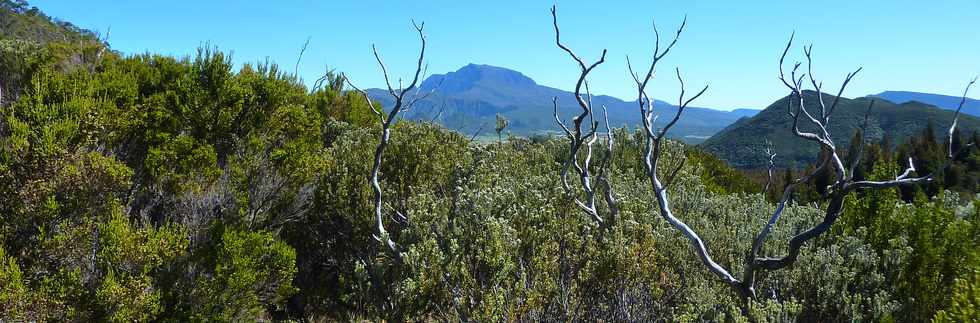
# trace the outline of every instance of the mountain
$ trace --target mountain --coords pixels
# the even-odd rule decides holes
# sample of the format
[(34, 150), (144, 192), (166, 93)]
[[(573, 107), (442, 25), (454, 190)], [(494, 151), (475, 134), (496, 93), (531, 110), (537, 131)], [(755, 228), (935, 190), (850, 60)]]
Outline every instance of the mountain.
[[(554, 121), (552, 98), (558, 97), (560, 114), (566, 123), (580, 111), (572, 92), (565, 91), (537, 84), (534, 80), (514, 70), (487, 65), (469, 64), (453, 72), (432, 75), (423, 81), (419, 88), (419, 94), (432, 93), (404, 114), (406, 118), (418, 120), (432, 120), (452, 129), (469, 134), (482, 130), (482, 134), (489, 134), (493, 132), (496, 114), (500, 114), (509, 120), (507, 132), (522, 135), (546, 133), (557, 133), (561, 130)], [(731, 112), (690, 106), (669, 136), (691, 143), (698, 143), (740, 118), (753, 114), (755, 110), (741, 109)], [(637, 127), (640, 121), (638, 109), (635, 103), (604, 95), (594, 95), (592, 100), (597, 116), (602, 114), (598, 107), (607, 106), (610, 125), (614, 127)], [(657, 125), (664, 125), (678, 108), (663, 101), (655, 101), (655, 108), (663, 117), (657, 120)], [(389, 108), (392, 102), (385, 89), (369, 89), (369, 96)]]
[[(762, 168), (767, 166), (767, 157), (764, 152), (766, 138), (771, 142), (777, 155), (775, 162), (778, 167), (801, 167), (814, 161), (819, 151), (818, 144), (793, 136), (791, 129), (792, 120), (787, 113), (788, 96), (777, 101), (753, 117), (741, 119), (705, 141), (702, 145), (705, 149), (737, 168)], [(869, 141), (878, 141), (887, 136), (893, 144), (905, 141), (908, 137), (921, 132), (931, 121), (935, 126), (937, 138), (943, 138), (953, 118), (954, 112), (916, 101), (897, 104), (884, 100), (876, 100), (871, 112), (866, 134)], [(842, 98), (837, 110), (832, 117), (828, 130), (839, 149), (846, 149), (851, 138), (864, 121), (863, 117), (871, 97), (852, 99)], [(964, 133), (980, 130), (980, 118), (961, 114), (958, 126)], [(808, 91), (804, 93), (808, 110), (812, 113), (820, 113), (816, 92)], [(800, 124), (803, 131), (815, 132), (815, 126), (803, 119)], [(825, 102), (831, 102), (833, 97), (824, 93)]]
[[(936, 94), (905, 91), (886, 91), (870, 96), (880, 98), (897, 103), (904, 103), (912, 101), (916, 101), (936, 106), (948, 110), (955, 110), (961, 101), (961, 97), (957, 96), (951, 96)], [(967, 98), (961, 112), (967, 114), (980, 117), (980, 100)]]

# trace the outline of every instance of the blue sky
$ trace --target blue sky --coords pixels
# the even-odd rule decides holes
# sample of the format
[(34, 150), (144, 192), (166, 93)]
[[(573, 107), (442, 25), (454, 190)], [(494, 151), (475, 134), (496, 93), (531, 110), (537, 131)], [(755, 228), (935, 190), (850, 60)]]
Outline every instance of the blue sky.
[[(664, 62), (652, 89), (653, 97), (674, 102), (678, 91), (672, 69), (679, 66), (690, 88), (708, 83), (712, 87), (695, 105), (719, 108), (762, 108), (786, 93), (777, 77), (777, 59), (790, 33), (795, 30), (798, 39), (791, 59), (802, 59), (802, 44), (814, 43), (814, 72), (827, 88), (838, 86), (847, 72), (861, 65), (865, 68), (849, 87), (844, 96), (861, 96), (887, 90), (906, 90), (958, 95), (968, 80), (980, 72), (980, 0), (917, 1), (903, 0), (881, 1), (562, 1), (557, 4), (563, 40), (588, 61), (596, 59), (603, 48), (610, 50), (606, 61), (589, 79), (594, 92), (629, 99), (636, 96), (624, 62), (627, 53), (636, 65), (647, 64), (652, 50), (654, 18), (662, 33), (671, 33), (687, 13), (688, 26), (677, 45)], [(237, 64), (269, 59), (292, 71), (304, 41), (312, 39), (298, 71), (308, 81), (314, 80), (328, 67), (344, 72), (361, 87), (382, 87), (384, 83), (370, 50), (375, 42), (392, 73), (409, 78), (418, 45), (410, 20), (425, 21), (429, 42), (427, 59), (430, 73), (446, 73), (469, 63), (489, 64), (518, 70), (544, 85), (571, 90), (578, 72), (574, 62), (554, 45), (548, 1), (276, 1), (277, 6), (258, 1), (218, 1), (38, 0), (30, 2), (50, 15), (92, 30), (110, 30), (110, 46), (127, 54), (150, 52), (181, 56), (192, 54), (205, 41), (231, 52)]]

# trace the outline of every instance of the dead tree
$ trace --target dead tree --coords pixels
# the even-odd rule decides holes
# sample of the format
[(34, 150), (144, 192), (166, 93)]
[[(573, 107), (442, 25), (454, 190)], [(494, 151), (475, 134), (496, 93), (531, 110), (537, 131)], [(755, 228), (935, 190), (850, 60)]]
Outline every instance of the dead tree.
[(644, 169), (654, 191), (661, 216), (673, 226), (679, 230), (691, 241), (703, 263), (713, 272), (720, 276), (726, 283), (734, 283), (738, 281), (710, 257), (704, 242), (697, 233), (681, 220), (675, 217), (669, 205), (667, 189), (674, 175), (665, 184), (660, 179), (657, 171), (662, 153), (662, 147), (667, 133), (677, 122), (688, 105), (707, 91), (707, 85), (693, 96), (685, 100), (685, 84), (678, 67), (675, 72), (680, 85), (680, 94), (678, 100), (677, 111), (671, 120), (658, 131), (654, 130), (654, 111), (653, 102), (645, 91), (646, 87), (655, 74), (658, 63), (666, 56), (676, 43), (686, 24), (686, 17), (677, 30), (672, 41), (661, 52), (660, 41), (660, 35), (658, 29), (654, 25), (655, 41), (655, 46), (650, 65), (643, 77), (633, 71), (632, 65), (627, 57), (627, 62), (630, 73), (637, 87), (637, 102), (639, 106), (644, 135), (646, 139), (643, 158)]
[[(614, 219), (618, 213), (615, 196), (608, 180), (609, 164), (613, 147), (613, 139), (609, 126), (606, 108), (602, 106), (606, 129), (606, 150), (602, 161), (599, 166), (597, 180), (602, 186), (603, 196), (609, 208), (609, 219), (604, 219), (599, 213), (596, 200), (596, 189), (591, 171), (592, 165), (593, 146), (598, 138), (597, 128), (599, 122), (594, 119), (591, 93), (588, 89), (587, 75), (596, 67), (604, 62), (607, 51), (603, 50), (599, 60), (588, 65), (569, 48), (561, 43), (560, 31), (558, 25), (555, 5), (551, 9), (556, 44), (559, 48), (568, 53), (577, 64), (580, 69), (580, 74), (575, 87), (574, 96), (578, 106), (582, 109), (581, 113), (572, 118), (573, 128), (569, 129), (561, 119), (559, 115), (558, 97), (553, 98), (554, 112), (554, 118), (563, 131), (569, 142), (569, 151), (568, 156), (562, 166), (560, 174), (561, 182), (566, 192), (571, 192), (571, 187), (568, 181), (568, 174), (570, 167), (578, 176), (580, 185), (585, 194), (585, 201), (575, 197), (575, 204), (592, 218), (598, 225), (605, 225), (606, 221)], [(586, 98), (581, 94), (584, 86), (586, 93)], [(584, 159), (580, 161), (579, 155), (584, 153)], [(589, 122), (582, 128), (587, 118)]]
[(772, 183), (773, 173), (775, 166), (775, 157), (778, 155), (773, 151), (771, 142), (767, 139), (765, 139), (765, 153), (768, 158), (767, 176), (767, 180), (762, 191), (763, 196), (767, 196), (770, 187)]
[[(378, 116), (381, 127), (380, 139), (375, 151), (372, 170), (370, 174), (369, 181), (374, 193), (375, 238), (389, 249), (395, 256), (400, 258), (400, 252), (398, 247), (384, 227), (383, 196), (380, 184), (378, 179), (384, 151), (390, 140), (391, 127), (396, 121), (399, 113), (410, 108), (416, 103), (435, 91), (435, 87), (423, 95), (419, 95), (418, 83), (425, 73), (424, 57), (426, 46), (426, 37), (423, 31), (424, 23), (420, 24), (412, 23), (419, 37), (421, 45), (414, 74), (408, 86), (403, 86), (402, 80), (398, 79), (398, 88), (394, 87), (390, 79), (388, 71), (379, 54), (375, 45), (372, 45), (373, 54), (383, 74), (386, 84), (388, 93), (394, 101), (390, 111), (386, 116), (382, 108), (376, 107), (366, 91), (360, 89), (347, 79), (347, 84), (362, 94), (373, 112)], [(407, 220), (404, 215), (396, 211), (394, 215), (396, 221), (403, 222)]]
[[(668, 201), (667, 187), (658, 178), (657, 169), (661, 154), (660, 149), (664, 136), (680, 117), (688, 103), (704, 93), (706, 87), (688, 100), (684, 100), (684, 84), (678, 70), (677, 75), (680, 86), (679, 107), (672, 120), (657, 132), (653, 129), (651, 100), (645, 91), (646, 85), (655, 73), (656, 65), (676, 42), (684, 26), (683, 22), (673, 41), (661, 53), (659, 34), (654, 26), (656, 42), (652, 64), (644, 77), (640, 77), (630, 69), (637, 86), (637, 100), (646, 137), (646, 148), (644, 156), (644, 165), (654, 191), (660, 215), (690, 240), (702, 262), (712, 272), (733, 288), (744, 301), (755, 297), (755, 274), (759, 271), (771, 271), (785, 268), (795, 263), (804, 244), (826, 232), (842, 214), (844, 198), (850, 193), (858, 189), (879, 189), (904, 185), (910, 185), (930, 181), (935, 173), (914, 177), (915, 170), (910, 159), (909, 166), (902, 174), (891, 180), (881, 181), (857, 181), (853, 176), (863, 150), (857, 149), (857, 156), (851, 156), (850, 167), (846, 167), (839, 154), (837, 145), (828, 129), (829, 124), (846, 86), (861, 69), (847, 74), (831, 104), (827, 105), (821, 92), (822, 84), (812, 76), (812, 46), (804, 47), (808, 71), (797, 76), (801, 63), (796, 62), (788, 80), (783, 71), (783, 63), (793, 41), (792, 35), (780, 59), (780, 79), (791, 92), (787, 113), (793, 119), (792, 130), (795, 136), (814, 142), (829, 152), (829, 156), (821, 161), (814, 171), (796, 179), (787, 185), (775, 209), (754, 239), (751, 248), (747, 253), (741, 278), (737, 278), (726, 269), (712, 259), (702, 238), (691, 228), (673, 214)], [(792, 237), (788, 242), (788, 251), (785, 255), (774, 257), (762, 256), (762, 248), (768, 236), (784, 211), (793, 190), (826, 167), (831, 167), (835, 174), (834, 182), (828, 187), (827, 201), (824, 218), (814, 226)], [(812, 113), (807, 109), (803, 90), (806, 74), (818, 96), (819, 114)], [(952, 143), (952, 138), (967, 92), (977, 79), (973, 79), (967, 86), (949, 129), (949, 142)], [(946, 163), (939, 171), (944, 170), (959, 153), (949, 144)], [(800, 130), (800, 122), (808, 122), (817, 129), (814, 133)], [(869, 113), (875, 101), (871, 101), (866, 112), (863, 128), (867, 127)], [(767, 151), (771, 161), (775, 153)]]

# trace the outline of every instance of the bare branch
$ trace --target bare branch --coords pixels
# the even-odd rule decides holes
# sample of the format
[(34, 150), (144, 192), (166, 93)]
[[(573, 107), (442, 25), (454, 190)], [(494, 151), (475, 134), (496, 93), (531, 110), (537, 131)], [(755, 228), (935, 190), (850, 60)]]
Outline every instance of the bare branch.
[(377, 50), (376, 46), (372, 43), (372, 50), (378, 64), (382, 71), (388, 90), (391, 96), (396, 97), (399, 95), (395, 91), (391, 84), (386, 66), (383, 62)]
[(678, 67), (676, 73), (680, 86), (680, 93), (678, 101), (678, 109), (675, 115), (671, 121), (666, 125), (662, 128), (660, 133), (656, 139), (659, 140), (663, 138), (666, 134), (668, 130), (674, 126), (689, 103), (701, 96), (708, 88), (708, 84), (694, 96), (685, 101), (684, 98), (685, 90), (685, 86)]
[(812, 70), (812, 43), (808, 46), (804, 47), (804, 53), (806, 57), (807, 61), (807, 73), (815, 91), (817, 92), (818, 101), (821, 109), (821, 121), (828, 117), (827, 108), (824, 102), (822, 92), (822, 82), (818, 83), (815, 79)]
[(553, 97), (554, 112), (554, 116), (557, 123), (562, 128), (570, 142), (569, 155), (570, 157), (566, 159), (562, 166), (560, 173), (561, 182), (566, 192), (569, 192), (571, 189), (568, 183), (567, 176), (569, 168), (575, 159), (575, 155), (577, 151), (576, 139), (561, 119), (558, 112), (558, 97)]
[(838, 105), (839, 101), (844, 90), (853, 77), (864, 68), (859, 66), (855, 71), (848, 74), (842, 84), (828, 112), (825, 117), (825, 123), (828, 122), (830, 117), (833, 113)]
[(444, 111), (446, 107), (446, 104), (444, 100), (443, 102), (440, 106), (439, 112), (438, 110), (437, 113), (430, 118), (429, 122), (435, 123)]
[(859, 181), (846, 183), (843, 189), (850, 190), (860, 188), (876, 188), (878, 189), (906, 185), (916, 184), (931, 181), (937, 173), (943, 172), (947, 169), (963, 150), (957, 151), (953, 151), (952, 142), (958, 122), (960, 111), (965, 102), (970, 89), (978, 79), (976, 77), (969, 81), (962, 96), (961, 101), (955, 113), (949, 129), (947, 139), (948, 145), (947, 158), (943, 165), (939, 167), (931, 173), (924, 176), (910, 178), (911, 174), (916, 171), (911, 156), (908, 161), (909, 165), (901, 175), (897, 176), (894, 180), (884, 181)]
[(687, 105), (706, 91), (707, 87), (703, 89), (695, 96), (685, 101), (683, 94), (683, 82), (678, 69), (677, 73), (682, 89), (678, 110), (671, 122), (661, 130), (659, 136), (652, 131), (653, 118), (651, 100), (645, 91), (646, 87), (653, 75), (657, 64), (673, 46), (681, 33), (686, 22), (686, 18), (678, 30), (674, 39), (663, 53), (660, 53), (659, 38), (659, 32), (654, 28), (656, 39), (654, 55), (646, 76), (641, 80), (634, 75), (631, 65), (629, 68), (636, 82), (637, 90), (637, 102), (645, 130), (646, 138), (644, 157), (644, 167), (656, 197), (660, 215), (675, 228), (688, 238), (702, 262), (715, 274), (734, 287), (739, 282), (728, 271), (712, 259), (704, 242), (699, 235), (685, 223), (674, 216), (670, 207), (666, 188), (658, 177), (657, 168), (661, 154), (662, 138), (678, 119)]
[(404, 111), (408, 111), (418, 102), (426, 99), (437, 91), (441, 86), (444, 80), (440, 80), (434, 87), (425, 93), (420, 95), (418, 94), (422, 87), (417, 87), (412, 99), (409, 103), (405, 105)]
[(634, 71), (632, 67), (632, 63), (630, 62), (629, 55), (626, 55), (626, 63), (628, 70), (629, 73), (632, 78), (637, 85), (641, 84), (641, 82), (639, 79), (639, 75), (635, 72)]
[(344, 77), (344, 80), (349, 86), (362, 95), (372, 110), (379, 118), (382, 124), (386, 123), (384, 115), (378, 108), (376, 108), (373, 102), (370, 98), (367, 92), (359, 88), (352, 83), (349, 78)]
[(560, 126), (569, 138), (570, 138), (574, 137), (570, 131), (560, 118), (558, 110), (558, 98), (554, 96), (553, 100), (554, 112), (554, 116), (558, 125)]
[(967, 85), (965, 89), (960, 102), (954, 114), (954, 118), (948, 133), (949, 138), (948, 143), (948, 158), (953, 158), (954, 154), (953, 147), (953, 141), (954, 131), (957, 125), (960, 112), (966, 101), (968, 93), (970, 89), (977, 81), (978, 77), (974, 77)]
[[(405, 94), (415, 88), (424, 70), (424, 57), (426, 46), (426, 38), (423, 31), (424, 23), (419, 25), (412, 21), (420, 39), (421, 46), (413, 78), (407, 88), (402, 87), (401, 79), (399, 82), (399, 89), (396, 91), (391, 84), (387, 69), (382, 60), (375, 45), (372, 45), (373, 53), (383, 73), (388, 90), (394, 101), (392, 108), (386, 119), (383, 112), (375, 107), (366, 92), (356, 87), (348, 80), (350, 86), (363, 94), (374, 112), (379, 115), (382, 131), (379, 142), (375, 150), (373, 166), (370, 174), (369, 181), (375, 194), (374, 209), (376, 231), (375, 238), (383, 244), (394, 254), (397, 259), (401, 259), (401, 254), (396, 244), (384, 227), (383, 218), (383, 196), (378, 177), (384, 151), (390, 140), (390, 128), (397, 118), (398, 113), (405, 108)], [(409, 106), (415, 102), (410, 100)]]
[(670, 187), (673, 183), (676, 176), (679, 172), (685, 165), (687, 159), (685, 158), (681, 158), (681, 160), (679, 164), (670, 173), (666, 180), (664, 182), (664, 188), (666, 189)]
[[(843, 188), (848, 179), (845, 174), (845, 168), (838, 155), (834, 144), (827, 129), (827, 123), (846, 85), (857, 72), (849, 73), (836, 98), (833, 105), (828, 109), (824, 103), (821, 90), (822, 84), (816, 81), (812, 72), (812, 45), (803, 49), (807, 60), (810, 80), (816, 91), (821, 109), (820, 119), (815, 118), (807, 111), (801, 86), (802, 76), (799, 80), (794, 76), (800, 63), (796, 64), (791, 75), (794, 81), (792, 85), (786, 80), (783, 70), (783, 64), (788, 50), (791, 46), (793, 37), (789, 40), (780, 59), (779, 77), (785, 86), (792, 90), (791, 100), (797, 100), (798, 106), (795, 114), (790, 107), (790, 115), (794, 117), (793, 128), (794, 134), (799, 137), (819, 143), (830, 152), (830, 156), (822, 161), (821, 166), (811, 173), (799, 179), (785, 188), (783, 197), (767, 223), (760, 232), (753, 244), (743, 276), (743, 288), (748, 292), (754, 294), (754, 271), (760, 268), (772, 270), (784, 267), (794, 262), (803, 243), (821, 234), (829, 228), (839, 215), (846, 192)], [(833, 166), (838, 173), (838, 180), (835, 184), (836, 188), (832, 193), (831, 200), (827, 207), (824, 220), (819, 224), (790, 239), (789, 255), (779, 258), (758, 258), (758, 254), (765, 239), (779, 218), (792, 191), (798, 184), (804, 182), (828, 165), (828, 160), (833, 162)], [(821, 131), (821, 135), (799, 131), (799, 115), (804, 115)]]
[[(819, 118), (814, 117), (806, 108), (804, 93), (801, 88), (803, 76), (796, 78), (796, 72), (801, 63), (796, 63), (791, 74), (793, 84), (787, 81), (783, 70), (783, 63), (793, 40), (793, 35), (790, 39), (780, 59), (779, 77), (785, 86), (791, 90), (790, 101), (796, 100), (798, 105), (795, 114), (790, 107), (790, 114), (793, 118), (793, 133), (798, 137), (818, 143), (829, 151), (832, 159), (838, 182), (844, 180), (848, 177), (846, 168), (840, 158), (828, 128), (830, 118), (837, 106), (844, 90), (851, 80), (862, 68), (859, 68), (852, 73), (848, 73), (837, 94), (832, 105), (828, 108), (824, 103), (821, 83), (816, 81), (812, 72), (812, 45), (804, 48), (804, 53), (807, 59), (808, 69), (810, 80), (816, 91), (821, 111)], [(805, 116), (813, 125), (819, 129), (819, 133), (802, 132), (799, 128), (799, 119), (801, 115)]]
[(301, 62), (304, 54), (310, 42), (311, 38), (312, 37), (308, 37), (302, 47), (299, 53), (296, 63), (294, 67), (294, 73), (293, 75), (298, 77), (298, 69)]
[(775, 169), (774, 158), (776, 157), (776, 153), (773, 151), (771, 142), (767, 139), (765, 139), (766, 149), (765, 147), (765, 152), (768, 157), (767, 180), (763, 190), (763, 195), (767, 194), (769, 190), (770, 186), (772, 182), (773, 173), (774, 167)]
[[(875, 100), (871, 100), (866, 111), (861, 129), (862, 139), (860, 143), (854, 156), (849, 156), (850, 160), (850, 167), (848, 171), (848, 179), (853, 179), (856, 172), (857, 167), (860, 163), (866, 141), (867, 135), (867, 131), (869, 120), (870, 113), (873, 106), (874, 106)], [(854, 143), (850, 143), (853, 145)]]
[[(591, 64), (587, 64), (569, 48), (561, 43), (560, 31), (557, 20), (556, 8), (552, 6), (551, 10), (553, 26), (555, 31), (555, 41), (558, 47), (566, 52), (578, 65), (580, 69), (580, 74), (576, 83), (574, 94), (576, 100), (582, 112), (571, 120), (573, 124), (571, 129), (564, 124), (559, 116), (557, 98), (553, 99), (555, 120), (565, 133), (569, 140), (569, 154), (562, 168), (560, 175), (562, 184), (566, 191), (571, 190), (567, 180), (567, 175), (570, 168), (574, 170), (579, 177), (580, 185), (585, 194), (585, 201), (575, 198), (575, 204), (593, 218), (597, 223), (602, 224), (604, 220), (597, 212), (595, 196), (595, 188), (592, 182), (592, 175), (590, 171), (593, 146), (598, 137), (596, 133), (598, 126), (593, 117), (592, 98), (587, 81), (588, 74), (596, 67), (604, 62), (607, 51), (603, 50), (600, 59)], [(585, 153), (583, 161), (579, 163), (579, 153), (584, 147)], [(589, 121), (586, 131), (583, 131), (582, 124), (588, 117)], [(584, 98), (581, 92), (584, 85), (588, 98)]]
[[(792, 45), (795, 35), (795, 30), (791, 35), (779, 60), (779, 79), (783, 82), (785, 86), (791, 89), (799, 88), (796, 86), (791, 85), (786, 81), (783, 68), (784, 64), (785, 57), (787, 56), (789, 50)], [(800, 65), (797, 63), (797, 67)], [(796, 83), (794, 80), (794, 84)]]
[(606, 142), (607, 140), (606, 151), (602, 162), (600, 165), (598, 180), (603, 186), (604, 198), (609, 208), (609, 219), (610, 223), (615, 221), (619, 213), (618, 203), (608, 178), (611, 158), (613, 153), (614, 139), (612, 131), (609, 125), (607, 108), (603, 105), (602, 107), (604, 123), (606, 128)]
[(468, 142), (468, 143), (472, 143), (478, 136), (483, 130), (485, 128), (486, 124), (481, 124), (481, 125), (473, 134), (470, 138)]
[(665, 189), (654, 175), (651, 180), (657, 197), (658, 205), (662, 216), (673, 226), (680, 231), (691, 241), (703, 263), (714, 273), (730, 284), (734, 284), (738, 282), (727, 270), (713, 260), (708, 252), (705, 244), (701, 237), (682, 221), (675, 217), (671, 211)]
[[(790, 185), (784, 193), (784, 197), (777, 209), (754, 243), (753, 248), (749, 255), (750, 260), (746, 266), (743, 284), (747, 290), (752, 291), (754, 272), (759, 269), (774, 270), (787, 267), (795, 262), (803, 244), (827, 231), (835, 222), (843, 210), (843, 202), (849, 192), (859, 188), (879, 189), (903, 185), (910, 185), (930, 181), (935, 173), (920, 177), (909, 177), (915, 170), (913, 161), (909, 158), (909, 167), (900, 175), (893, 180), (883, 181), (853, 181), (853, 174), (863, 149), (859, 147), (849, 170), (849, 176), (842, 176), (844, 170), (829, 138), (829, 133), (820, 141), (830, 143), (831, 156), (839, 175), (838, 180), (832, 185), (829, 201), (826, 206), (824, 219), (816, 225), (793, 237), (789, 241), (788, 253), (781, 257), (758, 257), (759, 250), (766, 236), (779, 217), (785, 203), (786, 196), (794, 185)], [(834, 104), (829, 108), (821, 123), (826, 123), (835, 108), (840, 97), (840, 91)], [(868, 106), (863, 127), (867, 128), (870, 111), (875, 101), (871, 101)], [(851, 78), (861, 70), (860, 69), (848, 74), (842, 87), (842, 91)], [(941, 169), (949, 167), (956, 153), (950, 152), (946, 163)], [(957, 118), (955, 115), (950, 130), (950, 142), (956, 126)], [(827, 164), (826, 159), (818, 171)], [(968, 90), (973, 81), (967, 86)], [(824, 142), (825, 147), (829, 146)], [(806, 177), (812, 176), (815, 172)]]
[[(687, 18), (686, 14), (683, 19), (681, 24), (677, 30), (673, 39), (663, 52), (657, 55), (655, 51), (655, 59), (659, 60), (665, 56), (676, 43), (680, 36), (686, 24)], [(654, 22), (654, 29), (657, 39), (657, 51), (659, 51), (659, 34), (656, 29), (656, 25)]]
[[(741, 284), (742, 291), (750, 296), (754, 296), (755, 292), (754, 287), (755, 271), (758, 269), (757, 258), (765, 241), (790, 201), (793, 192), (798, 186), (807, 182), (814, 176), (822, 171), (829, 163), (829, 158), (824, 158), (819, 165), (813, 171), (802, 176), (787, 184), (783, 191), (782, 195), (774, 211), (770, 216), (768, 220), (754, 240), (747, 257)], [(775, 152), (770, 152), (770, 161), (775, 156)]]

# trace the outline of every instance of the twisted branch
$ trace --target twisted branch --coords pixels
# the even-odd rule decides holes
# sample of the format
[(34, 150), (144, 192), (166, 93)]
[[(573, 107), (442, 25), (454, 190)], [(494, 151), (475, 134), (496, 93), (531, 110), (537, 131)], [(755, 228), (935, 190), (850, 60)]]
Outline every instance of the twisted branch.
[[(556, 8), (554, 5), (551, 9), (552, 20), (555, 33), (555, 41), (558, 47), (567, 53), (576, 62), (580, 69), (580, 74), (577, 80), (574, 92), (575, 99), (582, 111), (572, 119), (572, 129), (566, 126), (559, 115), (557, 97), (553, 98), (554, 116), (557, 124), (561, 127), (569, 141), (569, 154), (561, 169), (560, 175), (563, 188), (568, 192), (572, 191), (567, 178), (570, 167), (578, 175), (581, 188), (585, 193), (585, 201), (575, 198), (575, 204), (586, 213), (597, 223), (601, 225), (606, 221), (599, 214), (597, 207), (595, 190), (590, 169), (593, 147), (598, 138), (597, 132), (598, 124), (594, 119), (593, 114), (592, 97), (588, 87), (587, 76), (597, 66), (605, 62), (606, 50), (604, 49), (599, 59), (591, 64), (587, 64), (569, 48), (561, 43), (560, 31), (557, 20)], [(606, 177), (608, 162), (604, 160), (599, 171), (601, 175), (599, 181), (604, 183), (606, 201), (616, 202)], [(612, 143), (611, 136), (607, 136), (607, 159), (612, 150)], [(584, 148), (584, 160), (580, 163), (579, 158), (580, 151)], [(584, 85), (588, 99), (584, 98), (581, 92)], [(588, 117), (590, 121), (583, 131), (583, 124)], [(606, 115), (607, 131), (608, 129), (608, 119)], [(603, 106), (603, 113), (607, 112)], [(611, 210), (616, 207), (611, 205)]]
[[(855, 189), (864, 188), (878, 189), (903, 185), (917, 184), (931, 180), (935, 173), (920, 177), (909, 177), (915, 170), (911, 158), (907, 169), (893, 180), (883, 181), (853, 181), (853, 175), (863, 150), (859, 148), (856, 156), (851, 157), (855, 160), (849, 169), (845, 169), (829, 135), (826, 131), (823, 136), (817, 136), (817, 141), (830, 151), (828, 159), (832, 161), (837, 173), (837, 179), (831, 187), (830, 199), (826, 209), (824, 218), (820, 223), (793, 237), (789, 241), (789, 251), (783, 257), (757, 257), (758, 251), (772, 226), (779, 218), (785, 199), (780, 204), (773, 216), (763, 229), (753, 247), (751, 262), (746, 267), (746, 288), (751, 291), (751, 275), (756, 269), (774, 270), (781, 269), (793, 264), (797, 258), (803, 244), (827, 231), (840, 215), (843, 210), (843, 202), (846, 196)], [(952, 142), (953, 133), (956, 127), (960, 110), (970, 87), (975, 83), (976, 78), (969, 83), (964, 91), (963, 99), (954, 116), (949, 132), (949, 141)], [(823, 131), (840, 98), (841, 89), (835, 98), (834, 103), (827, 111), (821, 120), (816, 121)], [(804, 106), (804, 102), (798, 87), (794, 88), (784, 80), (784, 84), (790, 87), (798, 97), (800, 105), (794, 117), (798, 117), (801, 113), (808, 115)], [(866, 112), (862, 131), (866, 131), (869, 117), (874, 101), (871, 101)], [(948, 159), (941, 169), (947, 169), (956, 153), (950, 148)], [(848, 74), (844, 81), (843, 88), (859, 70)], [(796, 129), (797, 136), (812, 140), (810, 136), (802, 135)], [(802, 178), (800, 182), (808, 180), (812, 173)], [(809, 59), (810, 49), (804, 50)], [(780, 73), (782, 79), (782, 64), (780, 64)], [(787, 187), (787, 191), (791, 190), (795, 185)], [(824, 161), (819, 170), (828, 163)]]
[[(853, 177), (858, 161), (852, 162), (847, 169), (842, 162), (828, 128), (828, 124), (840, 101), (841, 95), (849, 82), (861, 69), (848, 73), (831, 105), (827, 107), (820, 91), (823, 85), (812, 76), (812, 46), (804, 47), (804, 53), (807, 58), (807, 73), (796, 75), (802, 63), (796, 62), (788, 78), (783, 69), (784, 61), (793, 40), (792, 35), (780, 58), (779, 78), (790, 91), (787, 112), (793, 120), (792, 129), (795, 136), (817, 143), (830, 152), (813, 171), (794, 180), (785, 187), (776, 208), (756, 236), (747, 255), (741, 279), (737, 279), (712, 259), (701, 237), (682, 221), (674, 216), (669, 206), (666, 188), (658, 178), (657, 167), (661, 154), (662, 141), (667, 132), (677, 121), (687, 105), (705, 91), (707, 87), (690, 99), (684, 100), (685, 85), (678, 70), (677, 74), (681, 89), (678, 111), (667, 125), (657, 133), (653, 131), (651, 100), (644, 90), (649, 78), (640, 79), (630, 66), (630, 73), (637, 85), (637, 99), (647, 140), (644, 158), (644, 164), (656, 197), (661, 216), (688, 238), (706, 267), (735, 289), (743, 301), (755, 297), (755, 274), (760, 270), (777, 270), (792, 265), (797, 259), (803, 244), (827, 231), (841, 214), (844, 200), (851, 191), (860, 188), (879, 188), (920, 183), (932, 179), (933, 174), (920, 177), (910, 177), (915, 170), (910, 159), (910, 167), (901, 175), (890, 181), (854, 181)], [(823, 220), (819, 223), (790, 239), (787, 254), (780, 257), (760, 257), (765, 242), (789, 203), (793, 191), (799, 186), (809, 181), (816, 174), (823, 171), (827, 167), (833, 167), (837, 176), (835, 182), (830, 187), (831, 191)], [(810, 82), (817, 92), (821, 113), (815, 117), (807, 110), (803, 87), (803, 79), (810, 74)], [(966, 93), (974, 83), (975, 79), (968, 84), (949, 131), (950, 143), (958, 120), (959, 112), (965, 102)], [(766, 151), (770, 164), (765, 192), (771, 184), (775, 153), (767, 146)], [(819, 132), (805, 132), (800, 130), (799, 122), (804, 117), (817, 128)], [(867, 129), (872, 101), (866, 111), (862, 131)], [(946, 168), (957, 154), (950, 144)], [(652, 72), (662, 55), (655, 54)], [(859, 159), (864, 150), (859, 148), (853, 158)]]
[[(424, 58), (426, 46), (426, 37), (424, 33), (424, 22), (420, 25), (411, 21), (420, 39), (421, 45), (414, 75), (408, 87), (402, 87), (401, 82), (398, 90), (393, 89), (387, 69), (381, 58), (375, 45), (372, 43), (372, 50), (377, 62), (380, 67), (390, 94), (394, 100), (394, 105), (386, 117), (382, 111), (376, 107), (366, 92), (355, 86), (350, 80), (345, 78), (351, 87), (362, 94), (375, 114), (379, 117), (382, 128), (380, 139), (375, 151), (373, 166), (370, 174), (369, 181), (375, 196), (374, 203), (374, 210), (376, 230), (375, 239), (382, 243), (400, 260), (401, 254), (398, 247), (384, 227), (383, 218), (383, 196), (378, 177), (384, 151), (390, 140), (390, 128), (395, 121), (399, 112), (415, 103), (418, 99), (410, 101), (408, 105), (404, 104), (406, 94), (415, 88), (424, 70)], [(405, 216), (398, 214), (401, 218)]]
[[(660, 53), (660, 36), (655, 25), (654, 30), (656, 36), (654, 53), (651, 64), (645, 76), (641, 79), (633, 70), (627, 56), (627, 64), (631, 75), (637, 87), (637, 98), (646, 140), (644, 155), (644, 167), (656, 197), (660, 214), (668, 222), (688, 238), (702, 261), (711, 271), (730, 284), (734, 284), (739, 281), (723, 267), (712, 259), (702, 238), (691, 228), (681, 220), (674, 216), (669, 204), (666, 186), (660, 180), (657, 173), (659, 161), (662, 154), (662, 142), (667, 133), (677, 122), (689, 103), (704, 94), (708, 87), (707, 85), (691, 98), (685, 100), (685, 84), (679, 70), (675, 69), (681, 89), (678, 101), (678, 109), (672, 119), (658, 133), (653, 130), (653, 112), (652, 101), (645, 91), (647, 85), (655, 73), (657, 65), (675, 44), (686, 24), (686, 16), (674, 38), (664, 51)], [(676, 174), (677, 170), (672, 173)]]

